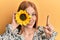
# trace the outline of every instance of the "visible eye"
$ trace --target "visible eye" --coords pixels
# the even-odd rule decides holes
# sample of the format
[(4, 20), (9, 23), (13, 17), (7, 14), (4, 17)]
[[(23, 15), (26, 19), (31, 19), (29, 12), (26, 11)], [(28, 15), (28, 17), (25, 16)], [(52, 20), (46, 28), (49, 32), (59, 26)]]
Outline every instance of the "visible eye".
[(31, 16), (35, 16), (37, 14), (34, 12), (32, 12)]
[(32, 16), (35, 16), (37, 14), (32, 14)]

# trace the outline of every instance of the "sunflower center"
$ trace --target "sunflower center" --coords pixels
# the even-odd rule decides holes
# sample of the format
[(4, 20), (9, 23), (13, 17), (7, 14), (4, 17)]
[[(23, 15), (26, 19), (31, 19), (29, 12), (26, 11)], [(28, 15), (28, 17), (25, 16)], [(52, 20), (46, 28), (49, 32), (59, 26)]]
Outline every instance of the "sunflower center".
[(25, 19), (26, 21), (27, 16), (26, 18), (26, 14), (21, 14), (20, 17), (20, 19), (24, 21)]

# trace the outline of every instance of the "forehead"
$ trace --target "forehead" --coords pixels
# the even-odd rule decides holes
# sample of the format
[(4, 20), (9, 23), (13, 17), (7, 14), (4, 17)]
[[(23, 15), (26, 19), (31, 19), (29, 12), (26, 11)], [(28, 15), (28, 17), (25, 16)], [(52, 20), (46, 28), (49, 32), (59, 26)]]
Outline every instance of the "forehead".
[(29, 6), (27, 9), (26, 7), (26, 11), (30, 14), (35, 13), (35, 9), (34, 11), (33, 7)]

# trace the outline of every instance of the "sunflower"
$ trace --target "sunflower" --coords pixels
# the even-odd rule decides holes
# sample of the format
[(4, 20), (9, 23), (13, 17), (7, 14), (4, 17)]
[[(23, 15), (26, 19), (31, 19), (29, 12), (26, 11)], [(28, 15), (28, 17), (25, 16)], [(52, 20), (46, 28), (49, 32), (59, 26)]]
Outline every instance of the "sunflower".
[(24, 25), (25, 26), (29, 23), (31, 16), (25, 11), (27, 10), (20, 10), (20, 11), (16, 13), (16, 20), (19, 25)]

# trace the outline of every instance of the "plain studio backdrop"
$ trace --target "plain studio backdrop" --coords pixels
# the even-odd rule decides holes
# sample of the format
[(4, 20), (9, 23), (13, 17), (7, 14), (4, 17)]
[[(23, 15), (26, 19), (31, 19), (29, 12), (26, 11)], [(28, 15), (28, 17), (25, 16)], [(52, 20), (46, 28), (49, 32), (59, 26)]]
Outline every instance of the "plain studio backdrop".
[[(48, 14), (49, 16), (49, 20), (50, 24), (52, 24), (53, 25), (56, 32), (58, 32), (57, 37), (56, 35), (56, 40), (60, 40), (60, 0), (28, 0), (26, 1), (31, 1), (32, 2), (36, 5), (38, 12), (38, 26), (45, 26), (46, 24), (46, 18)], [(25, 0), (0, 0), (0, 34), (4, 33), (6, 28), (6, 25), (10, 23), (11, 23), (12, 19), (12, 14), (16, 12), (18, 8), (20, 3)]]

